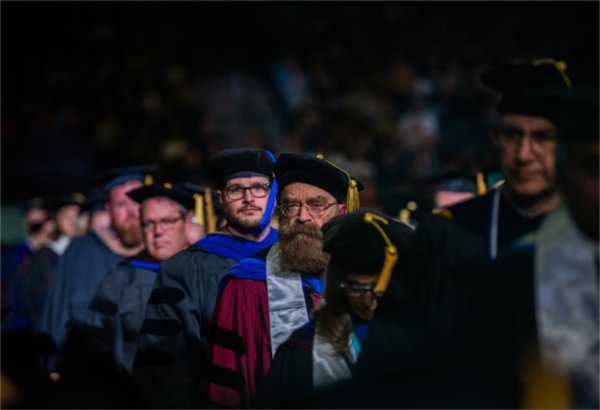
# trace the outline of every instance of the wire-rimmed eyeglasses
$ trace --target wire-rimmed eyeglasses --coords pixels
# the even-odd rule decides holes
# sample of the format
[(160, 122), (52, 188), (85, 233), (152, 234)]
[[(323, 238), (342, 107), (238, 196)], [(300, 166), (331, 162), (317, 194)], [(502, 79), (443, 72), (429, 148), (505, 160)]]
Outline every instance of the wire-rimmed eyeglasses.
[(328, 208), (332, 206), (337, 204), (336, 202), (332, 203), (328, 203), (317, 201), (311, 201), (307, 203), (301, 202), (285, 202), (280, 205), (280, 208), (283, 215), (287, 217), (292, 217), (296, 216), (301, 212), (301, 208), (305, 207), (311, 216), (322, 216)]

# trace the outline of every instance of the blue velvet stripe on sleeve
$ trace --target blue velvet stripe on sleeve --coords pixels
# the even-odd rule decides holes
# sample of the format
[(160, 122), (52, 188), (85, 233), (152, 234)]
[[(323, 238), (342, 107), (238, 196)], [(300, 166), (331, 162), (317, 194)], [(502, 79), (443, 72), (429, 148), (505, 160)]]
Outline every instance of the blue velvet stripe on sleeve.
[(137, 268), (142, 268), (155, 271), (155, 272), (159, 272), (160, 270), (160, 264), (156, 263), (139, 261), (137, 260), (130, 260), (128, 264), (129, 266)]

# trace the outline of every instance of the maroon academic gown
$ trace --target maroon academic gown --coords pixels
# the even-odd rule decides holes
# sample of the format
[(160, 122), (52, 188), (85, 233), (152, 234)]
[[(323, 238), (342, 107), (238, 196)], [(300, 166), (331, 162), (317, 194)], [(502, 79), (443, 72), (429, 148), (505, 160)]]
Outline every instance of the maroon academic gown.
[[(257, 386), (264, 378), (270, 367), (272, 359), (268, 296), (264, 270), (254, 276), (241, 274), (246, 277), (229, 276), (225, 278), (223, 290), (217, 301), (213, 314), (209, 349), (211, 368), (208, 384), (208, 397), (210, 402), (233, 408), (249, 408)], [(303, 288), (309, 312), (318, 308), (321, 298), (318, 292), (303, 282)]]

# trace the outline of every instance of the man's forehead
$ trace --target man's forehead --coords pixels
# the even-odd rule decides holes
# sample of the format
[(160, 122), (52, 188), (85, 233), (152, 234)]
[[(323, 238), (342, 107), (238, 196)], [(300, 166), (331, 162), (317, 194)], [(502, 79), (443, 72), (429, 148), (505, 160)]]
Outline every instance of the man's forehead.
[(316, 186), (304, 183), (299, 182), (295, 182), (289, 184), (284, 187), (282, 193), (282, 197), (286, 199), (323, 199), (328, 201), (336, 199), (332, 195), (323, 189)]
[(352, 274), (346, 274), (345, 276), (346, 280), (345, 281), (349, 283), (356, 284), (367, 284), (371, 283), (376, 282), (379, 276), (377, 275)]
[(237, 185), (244, 186), (248, 186), (255, 183), (269, 183), (269, 179), (267, 177), (259, 176), (254, 176), (250, 177), (245, 177), (235, 178), (231, 179), (226, 182), (226, 187)]
[(520, 128), (531, 128), (542, 129), (555, 130), (558, 128), (550, 120), (544, 117), (538, 116), (527, 115), (517, 114), (506, 114), (501, 116), (499, 123), (502, 126), (510, 126)]

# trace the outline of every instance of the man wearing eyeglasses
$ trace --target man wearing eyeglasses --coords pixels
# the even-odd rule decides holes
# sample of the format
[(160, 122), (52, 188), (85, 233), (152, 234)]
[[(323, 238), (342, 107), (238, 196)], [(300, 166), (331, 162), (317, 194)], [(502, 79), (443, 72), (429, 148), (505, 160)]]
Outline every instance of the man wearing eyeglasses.
[[(394, 384), (410, 400), (408, 407), (443, 408), (514, 408), (524, 404), (517, 401), (518, 380), (504, 376), (507, 367), (517, 355), (506, 340), (522, 332), (523, 328), (507, 328), (493, 340), (487, 337), (497, 325), (491, 316), (486, 294), (517, 275), (498, 276), (490, 267), (491, 261), (500, 259), (514, 247), (517, 239), (534, 234), (544, 220), (561, 202), (557, 184), (555, 159), (559, 134), (562, 104), (530, 91), (537, 88), (555, 87), (569, 92), (571, 87), (564, 62), (542, 59), (523, 64), (509, 65), (490, 70), (481, 75), (482, 83), (501, 93), (498, 122), (494, 130), (494, 139), (500, 154), (500, 164), (506, 180), (500, 188), (453, 206), (421, 223), (415, 232), (409, 248), (408, 273), (401, 278), (393, 278), (371, 330), (369, 342), (357, 364), (357, 380), (380, 393)], [(523, 276), (513, 287), (514, 294), (503, 293), (498, 309), (512, 312), (513, 302), (528, 292), (527, 278)], [(381, 406), (406, 407), (400, 396), (381, 394)], [(415, 312), (409, 316), (395, 307), (406, 294)], [(380, 367), (391, 365), (397, 370), (384, 381), (378, 374)], [(437, 393), (427, 397), (412, 398), (410, 393), (424, 387)], [(395, 340), (400, 340), (410, 348), (397, 349)], [(412, 360), (416, 357), (427, 357), (426, 361)]]
[(362, 347), (368, 336), (370, 324), (378, 307), (378, 301), (384, 293), (391, 273), (400, 271), (405, 259), (405, 250), (412, 232), (409, 226), (372, 211), (362, 209), (356, 212), (336, 217), (322, 227), (324, 235), (323, 248), (331, 257), (328, 265), (325, 292), (326, 304), (316, 312), (315, 319), (293, 332), (289, 339), (279, 348), (264, 382), (259, 387), (253, 404), (259, 408), (285, 408), (295, 405), (312, 407), (311, 398), (313, 394), (351, 380), (355, 364), (361, 352)]
[[(209, 161), (209, 170), (216, 188), (218, 200), (222, 207), (225, 225), (163, 263), (154, 285), (147, 305), (132, 373), (134, 381), (154, 408), (202, 408), (207, 400), (200, 384), (205, 372), (205, 354), (204, 347), (209, 329), (209, 322), (217, 296), (218, 283), (235, 263), (270, 246), (277, 240), (278, 232), (269, 225), (274, 211), (277, 184), (272, 178), (275, 157), (265, 149), (244, 149), (223, 150)], [(197, 212), (196, 219), (205, 219), (210, 216), (208, 211), (205, 216)]]
[(555, 155), (558, 134), (557, 121), (561, 108), (555, 103), (531, 94), (528, 89), (538, 86), (555, 86), (569, 89), (572, 85), (566, 73), (566, 63), (550, 59), (539, 59), (528, 63), (503, 66), (484, 72), (480, 77), (483, 84), (501, 94), (501, 101), (498, 108), (499, 118), (493, 132), (494, 141), (499, 151), (501, 169), (505, 177), (505, 184), (485, 195), (449, 208), (453, 219), (470, 231), (484, 238), (489, 258), (494, 260), (502, 248), (518, 237), (537, 228), (546, 214), (558, 205), (560, 197), (556, 182)]
[(323, 236), (321, 227), (335, 216), (356, 210), (358, 206), (358, 191), (364, 187), (342, 169), (319, 156), (292, 154), (281, 154), (274, 167), (274, 173), (280, 192), (278, 197), (280, 229), (280, 238), (276, 244), (234, 266), (222, 282), (220, 294), (213, 314), (209, 348), (211, 352), (211, 369), (209, 373), (208, 398), (211, 404), (237, 408), (250, 406), (253, 394), (267, 372), (278, 347), (298, 328), (308, 322), (312, 313), (319, 305), (323, 288), (322, 275), (330, 257), (323, 250)]
[[(161, 263), (190, 245), (186, 235), (192, 224), (192, 213), (195, 203), (192, 193), (166, 183), (147, 185), (129, 192), (128, 196), (140, 205), (140, 218), (145, 249), (137, 255), (124, 260), (102, 281), (91, 304), (85, 320), (86, 327), (93, 334), (99, 336), (98, 340), (114, 358), (117, 363), (130, 372), (137, 348), (138, 337), (144, 317), (145, 308)], [(203, 192), (203, 187), (198, 187), (198, 192)]]
[(554, 102), (533, 94), (528, 90), (537, 87), (552, 86), (569, 90), (572, 85), (566, 73), (566, 63), (551, 59), (541, 59), (526, 63), (501, 66), (485, 72), (480, 76), (482, 83), (501, 94), (498, 120), (493, 132), (494, 141), (499, 151), (500, 165), (505, 176), (505, 182), (500, 187), (485, 194), (449, 207), (438, 216), (434, 215), (417, 229), (413, 240), (414, 278), (421, 283), (414, 285), (420, 291), (414, 295), (423, 300), (428, 300), (438, 285), (443, 286), (446, 278), (451, 272), (462, 270), (465, 264), (485, 263), (489, 260), (493, 260), (516, 239), (537, 229), (545, 216), (559, 205), (560, 197), (556, 181), (555, 154), (559, 130), (557, 122), (561, 106)]

